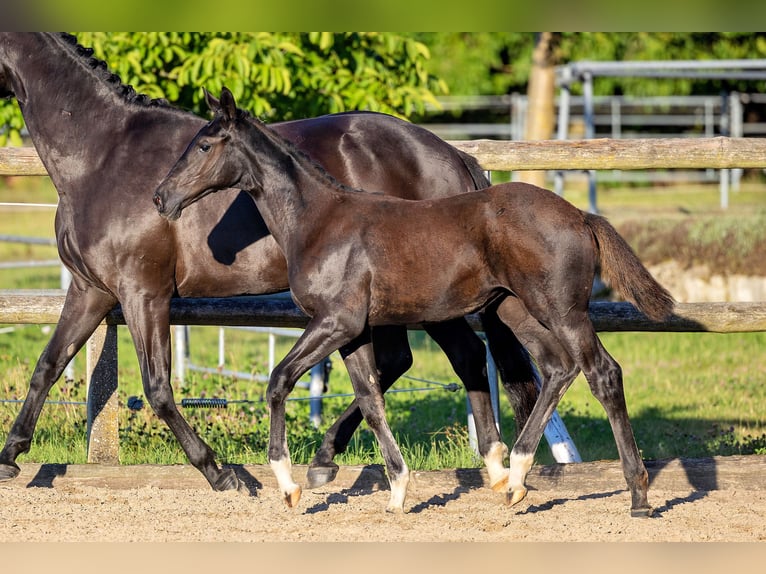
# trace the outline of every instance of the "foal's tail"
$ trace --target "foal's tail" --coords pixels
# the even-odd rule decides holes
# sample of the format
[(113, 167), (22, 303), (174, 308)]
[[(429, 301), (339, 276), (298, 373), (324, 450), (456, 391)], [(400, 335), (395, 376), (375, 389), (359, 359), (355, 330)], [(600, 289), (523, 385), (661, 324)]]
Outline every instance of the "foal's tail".
[(667, 318), (673, 312), (674, 300), (671, 294), (655, 280), (627, 243), (607, 220), (600, 216), (584, 212), (585, 219), (595, 238), (599, 247), (599, 253), (601, 273), (605, 282), (620, 291), (624, 297), (632, 303), (650, 319), (657, 321)]

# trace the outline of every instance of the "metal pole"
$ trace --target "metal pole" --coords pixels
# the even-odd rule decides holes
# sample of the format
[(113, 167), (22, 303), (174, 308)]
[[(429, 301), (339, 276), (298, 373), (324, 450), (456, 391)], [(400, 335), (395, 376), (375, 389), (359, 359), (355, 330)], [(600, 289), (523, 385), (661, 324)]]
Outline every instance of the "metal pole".
[(315, 428), (320, 427), (322, 420), (322, 395), (324, 394), (326, 370), (323, 361), (311, 367), (310, 374), (309, 392), (310, 398), (309, 402), (310, 406), (310, 413), (309, 415), (310, 421)]
[(187, 326), (182, 325), (176, 325), (174, 330), (175, 332), (175, 347), (176, 351), (175, 358), (175, 367), (176, 377), (180, 385), (184, 386), (185, 370), (188, 354)]
[[(720, 169), (720, 205), (722, 209), (727, 209), (729, 202), (729, 185), (730, 169)], [(729, 99), (727, 94), (722, 93), (721, 98), (720, 132), (722, 136), (728, 136), (730, 132), (729, 127)]]

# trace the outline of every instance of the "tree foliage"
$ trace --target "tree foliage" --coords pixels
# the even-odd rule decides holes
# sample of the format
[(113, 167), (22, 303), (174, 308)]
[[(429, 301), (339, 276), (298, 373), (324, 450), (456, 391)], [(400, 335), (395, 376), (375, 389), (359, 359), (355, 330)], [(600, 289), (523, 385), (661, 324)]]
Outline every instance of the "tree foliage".
[[(444, 80), (453, 94), (463, 95), (525, 93), (530, 71), (534, 41), (534, 33), (468, 33), (444, 32), (440, 33), (415, 33), (414, 37), (429, 47), (433, 56), (427, 64), (431, 72)], [(562, 32), (554, 58), (561, 64), (581, 60), (621, 61), (644, 60), (692, 60), (766, 58), (766, 33), (722, 32), (701, 33), (649, 32), (624, 33), (618, 32)], [(731, 81), (725, 82), (713, 80), (626, 78), (597, 78), (594, 84), (594, 92), (601, 95), (628, 94), (639, 96), (663, 95), (716, 94), (723, 90), (752, 91), (763, 91), (763, 81)], [(572, 87), (575, 94), (580, 87), (576, 85)]]
[[(435, 103), (435, 96), (450, 93), (458, 95), (525, 93), (532, 63), (535, 34), (518, 32), (440, 33), (270, 33), (266, 32), (230, 33), (159, 32), (145, 33), (78, 33), (79, 42), (94, 49), (94, 55), (102, 60), (129, 85), (152, 97), (164, 97), (180, 107), (206, 115), (202, 86), (216, 94), (224, 84), (232, 90), (241, 106), (270, 122), (358, 109), (381, 111), (405, 117), (422, 115), (426, 103)], [(560, 34), (555, 56), (559, 64), (580, 60), (684, 60), (766, 58), (766, 33), (570, 32)], [(597, 78), (594, 85), (595, 94), (665, 95), (712, 94), (732, 90), (746, 92), (763, 91), (765, 82), (635, 78)], [(18, 133), (23, 124), (17, 105), (0, 101), (0, 144), (21, 142)], [(574, 94), (582, 87), (575, 83)]]
[[(405, 117), (423, 110), (427, 102), (435, 103), (435, 96), (446, 92), (446, 85), (427, 70), (426, 63), (430, 56), (429, 50), (415, 38), (389, 33), (271, 33), (267, 32), (207, 33), (183, 32), (117, 33), (92, 32), (77, 34), (78, 42), (94, 49), (94, 56), (107, 62), (110, 69), (137, 91), (154, 98), (166, 98), (174, 104), (202, 115), (207, 114), (202, 86), (217, 95), (225, 84), (236, 96), (238, 103), (254, 114), (268, 121), (285, 120), (350, 110), (374, 110)], [(17, 105), (0, 104), (0, 123), (18, 142), (17, 131), (22, 125)]]

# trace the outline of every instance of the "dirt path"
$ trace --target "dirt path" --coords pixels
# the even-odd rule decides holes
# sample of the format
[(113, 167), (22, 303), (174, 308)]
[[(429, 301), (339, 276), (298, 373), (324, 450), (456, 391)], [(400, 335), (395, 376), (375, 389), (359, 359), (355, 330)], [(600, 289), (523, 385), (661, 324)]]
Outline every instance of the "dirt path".
[[(0, 486), (0, 542), (69, 541), (153, 542), (162, 541), (343, 541), (547, 541), (763, 541), (766, 537), (766, 457), (726, 457), (696, 461), (667, 461), (649, 466), (652, 482), (650, 501), (657, 509), (652, 519), (631, 519), (628, 512), (630, 501), (617, 464), (609, 462), (533, 468), (528, 481), (530, 491), (527, 499), (512, 509), (502, 505), (502, 497), (483, 486), (484, 471), (472, 470), (415, 473), (402, 516), (383, 512), (389, 493), (380, 467), (344, 468), (335, 483), (313, 491), (305, 491), (297, 509), (287, 509), (278, 496), (269, 468), (258, 466), (235, 467), (246, 488), (236, 493), (213, 493), (195, 469), (187, 466), (165, 467), (111, 467), (24, 464), (20, 477)], [(305, 477), (305, 468), (296, 468), (295, 477)]]

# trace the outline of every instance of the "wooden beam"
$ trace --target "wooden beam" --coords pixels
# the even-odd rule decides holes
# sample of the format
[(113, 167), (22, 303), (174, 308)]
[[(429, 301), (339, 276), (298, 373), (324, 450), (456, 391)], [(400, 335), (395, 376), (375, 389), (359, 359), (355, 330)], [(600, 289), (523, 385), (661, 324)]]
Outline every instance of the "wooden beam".
[[(590, 314), (597, 331), (704, 332), (728, 333), (766, 331), (766, 302), (677, 303), (673, 317), (661, 322), (652, 322), (629, 303), (598, 301), (590, 303)], [(171, 301), (171, 323), (180, 325), (245, 326), (259, 326), (304, 328), (309, 320), (286, 294), (219, 298), (176, 298)], [(20, 291), (0, 291), (0, 324), (36, 324), (57, 323), (64, 300), (63, 290), (27, 292)], [(126, 324), (119, 305), (105, 318), (108, 325)], [(478, 316), (472, 315), (467, 318), (473, 329), (482, 330)]]
[[(733, 138), (720, 136), (711, 138), (683, 138), (615, 139), (518, 141), (490, 140), (450, 141), (452, 145), (476, 157), (484, 169), (502, 171), (525, 170), (574, 170), (597, 169), (601, 170), (666, 169), (695, 169), (766, 168), (766, 138)], [(0, 175), (48, 175), (33, 147), (14, 148), (10, 147), (0, 147)]]
[(585, 170), (589, 169), (608, 170), (616, 169), (621, 170), (678, 168), (682, 169), (699, 168), (725, 169), (732, 168), (766, 168), (766, 138), (741, 138), (715, 137), (707, 138), (631, 139), (621, 140), (607, 138), (587, 140), (500, 141), (490, 140), (451, 141), (454, 146), (475, 157), (484, 169), (502, 171), (525, 170)]
[[(68, 488), (82, 486), (119, 490), (149, 487), (161, 489), (210, 491), (210, 486), (192, 465), (127, 465), (119, 466), (23, 463), (19, 477), (4, 484), (4, 488)], [(696, 491), (721, 490), (763, 490), (766, 457), (755, 455), (733, 455), (694, 459), (680, 458), (645, 461), (650, 481), (650, 489)], [(533, 489), (547, 491), (572, 491), (588, 493), (626, 488), (620, 461), (610, 460), (569, 464), (534, 465), (527, 477), (527, 485)], [(452, 492), (459, 488), (488, 488), (489, 479), (485, 468), (463, 468), (431, 471), (413, 471), (411, 489), (426, 489), (435, 492)], [(342, 465), (331, 487), (336, 490), (346, 489), (364, 491), (387, 489), (389, 484), (382, 465), (352, 466)], [(277, 488), (276, 478), (268, 465), (230, 465), (249, 491)], [(304, 465), (294, 465), (294, 475), (304, 477), (308, 467)]]
[(23, 176), (46, 176), (48, 174), (34, 147), (0, 147), (0, 175)]

